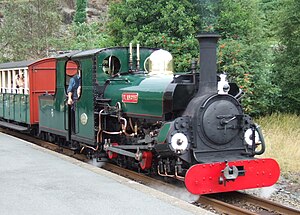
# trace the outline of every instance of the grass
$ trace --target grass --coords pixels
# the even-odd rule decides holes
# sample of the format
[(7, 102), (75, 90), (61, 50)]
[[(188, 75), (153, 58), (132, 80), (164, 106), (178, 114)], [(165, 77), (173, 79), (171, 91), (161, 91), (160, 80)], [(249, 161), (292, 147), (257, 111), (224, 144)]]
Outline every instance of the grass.
[(255, 121), (261, 125), (265, 139), (266, 145), (266, 152), (261, 157), (269, 157), (275, 159), (279, 164), (283, 175), (287, 175), (290, 173), (294, 173), (299, 174), (300, 170), (300, 116), (289, 114), (273, 114), (273, 115), (260, 118)]

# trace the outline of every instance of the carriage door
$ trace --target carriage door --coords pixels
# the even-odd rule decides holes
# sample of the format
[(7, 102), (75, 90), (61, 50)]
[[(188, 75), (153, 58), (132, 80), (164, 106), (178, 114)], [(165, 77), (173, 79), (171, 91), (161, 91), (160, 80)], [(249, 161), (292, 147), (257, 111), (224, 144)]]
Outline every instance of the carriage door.
[[(80, 98), (81, 85), (80, 72), (80, 67), (78, 62), (70, 61), (68, 61), (66, 65), (65, 86), (66, 98), (64, 116), (65, 114), (65, 128), (68, 132), (68, 140), (71, 140), (71, 135), (78, 133), (78, 128), (77, 123), (78, 119), (77, 114), (77, 103)], [(71, 94), (72, 101), (68, 101), (69, 99), (69, 94)]]

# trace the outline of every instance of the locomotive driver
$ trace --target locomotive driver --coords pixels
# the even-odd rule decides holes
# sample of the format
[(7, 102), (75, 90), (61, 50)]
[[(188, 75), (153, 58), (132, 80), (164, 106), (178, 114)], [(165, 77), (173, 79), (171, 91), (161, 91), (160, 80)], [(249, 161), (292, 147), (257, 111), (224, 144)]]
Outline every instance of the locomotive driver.
[(76, 102), (80, 96), (81, 92), (81, 84), (80, 69), (78, 69), (76, 74), (70, 79), (68, 88), (67, 89), (68, 100), (67, 103), (70, 107), (71, 105), (71, 128), (74, 133), (75, 131), (75, 116)]
[(80, 70), (78, 70), (76, 74), (70, 79), (69, 85), (67, 90), (68, 98), (68, 105), (72, 105), (73, 108), (75, 108), (74, 105), (76, 101), (77, 101), (80, 96), (81, 90), (81, 84)]

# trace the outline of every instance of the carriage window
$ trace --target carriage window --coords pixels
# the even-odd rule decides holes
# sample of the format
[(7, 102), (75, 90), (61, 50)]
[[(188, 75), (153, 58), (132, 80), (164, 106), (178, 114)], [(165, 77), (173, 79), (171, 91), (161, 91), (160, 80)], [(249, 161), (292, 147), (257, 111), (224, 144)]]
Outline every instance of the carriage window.
[(17, 71), (13, 71), (13, 77), (16, 77), (13, 80), (13, 90), (20, 94), (22, 94), (23, 89), (25, 86), (25, 82), (24, 71), (20, 70), (15, 70)]
[(102, 63), (102, 66), (104, 73), (109, 74), (107, 75), (113, 76), (119, 73), (120, 71), (121, 65), (120, 61), (117, 57), (113, 56), (108, 56), (110, 57), (105, 58)]
[(24, 94), (29, 94), (29, 85), (28, 68), (18, 68), (20, 69), (16, 69), (10, 70), (12, 69), (5, 70), (1, 70), (0, 73), (0, 82), (1, 92), (4, 93)]
[(28, 94), (29, 92), (29, 80), (28, 69), (26, 68), (22, 69), (20, 69), (14, 70), (12, 72), (12, 77), (11, 81), (12, 87), (12, 92), (15, 92), (19, 94)]
[(5, 93), (6, 82), (5, 81), (5, 71), (3, 70), (1, 70), (1, 93)]

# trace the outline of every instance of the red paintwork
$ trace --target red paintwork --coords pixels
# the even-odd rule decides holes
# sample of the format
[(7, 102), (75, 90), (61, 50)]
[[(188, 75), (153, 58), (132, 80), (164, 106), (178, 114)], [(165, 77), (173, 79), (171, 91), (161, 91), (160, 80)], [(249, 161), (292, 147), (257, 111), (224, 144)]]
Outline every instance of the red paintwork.
[(142, 154), (142, 161), (140, 162), (140, 166), (143, 170), (151, 168), (152, 164), (152, 156), (153, 158), (152, 152), (148, 151), (144, 151)]
[[(39, 121), (39, 108), (38, 99), (39, 95), (46, 93), (53, 94), (55, 93), (56, 79), (56, 58), (44, 58), (46, 59), (39, 60), (28, 66), (29, 84), (30, 107), (30, 124), (37, 124)], [(70, 62), (67, 66), (67, 74), (69, 70), (77, 70), (77, 66), (75, 62)]]
[(239, 176), (233, 181), (227, 181), (225, 185), (223, 184), (219, 184), (219, 177), (224, 174), (221, 172), (226, 166), (225, 162), (220, 162), (208, 164), (197, 164), (191, 167), (187, 172), (185, 178), (185, 185), (188, 191), (194, 194), (206, 194), (232, 191), (263, 187), (270, 186), (276, 183), (279, 177), (280, 173), (280, 169), (278, 164), (275, 160), (267, 158), (268, 159), (260, 159), (246, 160), (232, 161), (228, 162), (228, 166), (244, 166), (245, 174), (244, 176)]
[[(108, 150), (107, 152), (109, 159), (114, 159), (118, 157), (118, 154), (114, 152)], [(117, 146), (120, 144), (116, 143), (112, 143), (111, 145), (113, 146)]]
[(55, 91), (55, 74), (56, 60), (53, 58), (46, 58), (48, 59), (43, 59), (35, 62), (32, 64), (28, 66), (29, 84), (30, 106), (30, 124), (35, 124), (39, 122), (39, 113), (38, 96), (47, 92), (52, 95)]

